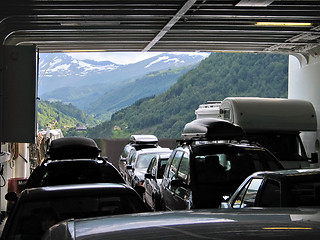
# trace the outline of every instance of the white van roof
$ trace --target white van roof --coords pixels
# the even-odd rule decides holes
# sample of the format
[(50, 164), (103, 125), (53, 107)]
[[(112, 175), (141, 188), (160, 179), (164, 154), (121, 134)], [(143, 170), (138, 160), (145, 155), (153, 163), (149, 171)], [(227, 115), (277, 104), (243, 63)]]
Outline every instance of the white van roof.
[(315, 109), (311, 102), (303, 100), (297, 99), (271, 98), (245, 97), (228, 97), (221, 102), (221, 110), (222, 116), (226, 111), (230, 111), (230, 119), (223, 118), (241, 126), (246, 131), (254, 130), (295, 131), (317, 131), (317, 121)]

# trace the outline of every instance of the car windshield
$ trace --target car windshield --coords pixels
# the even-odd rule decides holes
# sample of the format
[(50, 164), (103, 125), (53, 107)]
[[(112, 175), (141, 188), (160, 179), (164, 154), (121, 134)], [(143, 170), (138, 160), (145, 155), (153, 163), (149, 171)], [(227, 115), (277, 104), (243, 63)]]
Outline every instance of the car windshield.
[(148, 167), (150, 163), (152, 158), (156, 155), (158, 154), (156, 153), (150, 153), (148, 154), (142, 154), (138, 155), (138, 158), (136, 162), (135, 168), (146, 168)]
[(134, 213), (141, 212), (144, 208), (138, 198), (138, 196), (131, 195), (113, 196), (105, 196), (102, 195), (98, 196), (78, 196), (73, 198), (69, 197), (36, 200), (25, 202), (19, 206), (15, 219), (11, 227), (8, 239), (23, 239), (28, 240), (32, 239), (35, 240), (40, 238), (49, 227), (63, 220), (74, 218), (83, 218), (130, 213)]

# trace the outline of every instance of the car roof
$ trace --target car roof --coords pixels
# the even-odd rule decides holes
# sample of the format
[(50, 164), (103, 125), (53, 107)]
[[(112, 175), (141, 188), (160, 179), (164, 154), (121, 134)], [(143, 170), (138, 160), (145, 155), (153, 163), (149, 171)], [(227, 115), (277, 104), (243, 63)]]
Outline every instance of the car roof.
[(22, 192), (20, 197), (21, 201), (29, 200), (33, 200), (45, 198), (64, 197), (73, 197), (78, 196), (98, 194), (98, 195), (105, 194), (112, 194), (116, 195), (123, 194), (135, 194), (135, 192), (132, 188), (127, 185), (120, 183), (89, 183), (87, 184), (79, 184), (61, 185), (40, 187), (36, 188), (32, 188), (26, 189)]
[(317, 168), (313, 169), (293, 169), (274, 171), (266, 171), (253, 173), (250, 177), (261, 177), (268, 178), (280, 181), (290, 178), (291, 179), (298, 179), (312, 177), (316, 177), (320, 179), (320, 168)]

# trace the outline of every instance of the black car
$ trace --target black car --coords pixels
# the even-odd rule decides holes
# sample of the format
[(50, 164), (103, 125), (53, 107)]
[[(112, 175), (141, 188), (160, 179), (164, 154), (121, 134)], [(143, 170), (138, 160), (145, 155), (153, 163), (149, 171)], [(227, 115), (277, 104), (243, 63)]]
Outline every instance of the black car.
[(99, 157), (100, 150), (92, 139), (80, 137), (66, 137), (53, 140), (50, 145), (48, 152), (48, 157), (32, 172), (27, 181), (25, 187), (29, 188), (56, 185), (61, 185), (83, 183), (95, 183), (99, 182), (120, 183), (124, 183), (124, 180), (117, 169), (109, 162), (105, 158)]
[(147, 169), (145, 176), (145, 180), (143, 184), (143, 186), (145, 189), (143, 196), (143, 198), (146, 204), (154, 211), (161, 210), (161, 205), (162, 207), (161, 200), (160, 186), (163, 176), (165, 167), (170, 156), (170, 154), (159, 154), (152, 158), (152, 159)]
[(227, 203), (228, 204), (222, 204), (222, 207), (234, 208), (257, 207), (320, 207), (320, 169), (297, 169), (295, 170), (288, 170), (269, 172), (258, 172), (251, 175), (243, 182), (231, 197)]
[(209, 208), (214, 208), (219, 207), (223, 197), (231, 195), (247, 176), (257, 171), (276, 170), (282, 170), (283, 166), (279, 162), (267, 149), (257, 146), (251, 143), (230, 142), (225, 139), (242, 139), (243, 135), (243, 131), (240, 127), (225, 121), (212, 118), (213, 119), (198, 119), (186, 125), (183, 134), (185, 138), (173, 152), (170, 157), (163, 176), (163, 180), (161, 184), (161, 191), (163, 203), (163, 209), (170, 210)]
[(129, 142), (124, 148), (120, 156), (119, 161), (119, 170), (121, 174), (124, 178), (125, 180), (126, 174), (126, 167), (127, 163), (133, 152), (135, 149), (135, 151), (147, 148), (155, 148), (160, 147), (158, 143), (158, 139), (156, 136), (152, 135), (131, 135)]
[(54, 186), (39, 188), (26, 189), (22, 192), (15, 205), (5, 224), (1, 239), (2, 240), (20, 239), (23, 240), (40, 240), (42, 236), (48, 228), (57, 223), (64, 220), (71, 219), (86, 218), (113, 215), (133, 213), (147, 212), (148, 210), (139, 195), (130, 187), (124, 184), (104, 183), (97, 183), (93, 184), (86, 184), (64, 185)]

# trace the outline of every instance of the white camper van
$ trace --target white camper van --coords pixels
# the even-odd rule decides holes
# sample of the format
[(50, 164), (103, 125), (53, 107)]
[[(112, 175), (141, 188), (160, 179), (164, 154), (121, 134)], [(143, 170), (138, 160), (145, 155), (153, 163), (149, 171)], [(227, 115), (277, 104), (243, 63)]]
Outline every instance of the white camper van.
[(197, 119), (206, 118), (219, 118), (220, 114), (220, 107), (221, 101), (209, 101), (205, 104), (201, 104), (197, 110), (195, 110), (195, 114)]
[(316, 153), (312, 153), (310, 159), (306, 154), (304, 147), (299, 135), (301, 131), (317, 131), (317, 122), (316, 113), (312, 103), (304, 100), (291, 99), (269, 98), (239, 97), (230, 97), (223, 100), (220, 105), (220, 117), (233, 123), (237, 124), (243, 128), (246, 133), (247, 138), (255, 141), (270, 150), (282, 163), (287, 168), (299, 168), (308, 167), (310, 162), (314, 163), (318, 161), (318, 157)]

